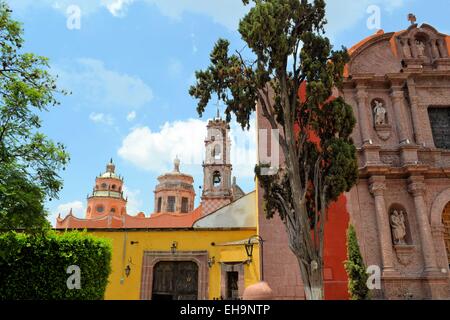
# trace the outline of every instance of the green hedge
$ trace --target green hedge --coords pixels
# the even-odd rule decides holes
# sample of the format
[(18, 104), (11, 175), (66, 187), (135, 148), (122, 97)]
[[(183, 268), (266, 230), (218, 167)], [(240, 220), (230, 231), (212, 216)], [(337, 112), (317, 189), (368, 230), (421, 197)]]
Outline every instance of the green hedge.
[[(0, 299), (5, 300), (93, 300), (103, 299), (111, 269), (111, 243), (107, 240), (97, 238), (86, 233), (77, 231), (61, 233), (51, 231), (44, 234), (36, 235), (13, 232), (0, 234)], [(67, 282), (72, 273), (67, 273), (67, 268), (72, 265), (77, 265), (80, 269), (81, 289), (68, 289)]]
[(355, 229), (354, 229), (353, 225), (349, 225), (347, 232), (347, 259), (344, 264), (349, 279), (348, 282), (348, 287), (351, 300), (370, 300), (370, 294), (369, 290), (367, 286), (368, 275), (366, 271), (366, 267), (363, 260), (358, 243)]

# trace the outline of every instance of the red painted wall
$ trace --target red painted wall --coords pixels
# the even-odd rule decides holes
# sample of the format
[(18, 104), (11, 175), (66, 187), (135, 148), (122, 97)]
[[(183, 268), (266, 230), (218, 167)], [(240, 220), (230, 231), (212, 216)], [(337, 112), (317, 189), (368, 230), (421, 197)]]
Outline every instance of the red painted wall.
[(337, 202), (332, 204), (329, 209), (329, 214), (328, 221), (325, 227), (324, 246), (324, 257), (325, 295), (325, 300), (340, 300), (349, 298), (347, 285), (348, 279), (343, 263), (347, 259), (346, 238), (346, 232), (349, 221), (349, 215), (346, 209), (346, 197), (342, 195)]

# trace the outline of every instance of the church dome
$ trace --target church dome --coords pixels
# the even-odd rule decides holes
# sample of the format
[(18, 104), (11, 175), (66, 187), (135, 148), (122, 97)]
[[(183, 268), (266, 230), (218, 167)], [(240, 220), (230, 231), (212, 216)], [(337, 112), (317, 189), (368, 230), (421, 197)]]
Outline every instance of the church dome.
[(174, 160), (174, 167), (172, 171), (158, 177), (158, 184), (155, 188), (155, 212), (158, 213), (162, 212), (185, 213), (193, 211), (195, 193), (193, 184), (194, 182), (192, 175), (185, 174), (180, 171), (180, 160), (177, 156)]

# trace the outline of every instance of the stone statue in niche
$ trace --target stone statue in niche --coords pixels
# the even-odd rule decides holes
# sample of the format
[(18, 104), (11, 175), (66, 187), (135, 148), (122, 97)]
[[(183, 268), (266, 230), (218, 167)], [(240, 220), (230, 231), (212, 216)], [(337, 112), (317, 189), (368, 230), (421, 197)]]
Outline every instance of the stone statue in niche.
[(404, 39), (402, 40), (401, 41), (402, 48), (403, 50), (403, 54), (405, 58), (411, 58), (411, 51), (408, 39)]
[(377, 100), (375, 100), (374, 103), (374, 107), (373, 111), (374, 111), (375, 124), (376, 126), (385, 125), (387, 124), (387, 119), (386, 114), (387, 116), (387, 111), (382, 102)]
[(405, 215), (403, 211), (399, 210), (394, 210), (390, 216), (390, 222), (392, 230), (393, 240), (394, 244), (399, 245), (405, 245), (406, 243), (406, 230)]
[(416, 40), (415, 42), (416, 44), (418, 57), (421, 58), (425, 57), (425, 46), (424, 42), (420, 41), (421, 40)]

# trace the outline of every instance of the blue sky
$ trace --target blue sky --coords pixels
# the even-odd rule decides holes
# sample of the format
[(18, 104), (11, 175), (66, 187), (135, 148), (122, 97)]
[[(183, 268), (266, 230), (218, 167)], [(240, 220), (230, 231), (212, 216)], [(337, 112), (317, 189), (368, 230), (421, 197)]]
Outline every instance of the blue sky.
[[(218, 37), (229, 38), (235, 50), (244, 46), (237, 31), (238, 22), (247, 10), (239, 0), (8, 0), (15, 19), (23, 22), (26, 42), (25, 50), (50, 57), (52, 72), (59, 75), (59, 86), (73, 92), (70, 96), (60, 97), (61, 106), (43, 115), (43, 131), (53, 139), (65, 143), (71, 155), (71, 162), (62, 175), (64, 186), (59, 199), (47, 203), (52, 224), (59, 211), (64, 216), (71, 207), (78, 216), (83, 217), (86, 204), (86, 196), (92, 189), (96, 175), (104, 171), (107, 161), (112, 157), (119, 173), (125, 177), (126, 192), (129, 198), (128, 213), (133, 214), (142, 211), (149, 215), (153, 210), (153, 192), (157, 176), (172, 169), (172, 159), (178, 154), (182, 161), (181, 170), (194, 176), (198, 204), (202, 174), (203, 140), (205, 136), (205, 121), (215, 113), (215, 105), (210, 107), (201, 120), (195, 112), (196, 102), (188, 94), (189, 87), (194, 81), (194, 71), (208, 66), (210, 50)], [(448, 12), (450, 0), (328, 0), (328, 34), (335, 46), (350, 46), (377, 31), (368, 27), (367, 20), (371, 18), (375, 5), (380, 9), (381, 28), (387, 31), (399, 31), (409, 26), (406, 16), (411, 12), (415, 13), (419, 23), (429, 23), (442, 32), (449, 33)], [(253, 170), (255, 155), (255, 131), (242, 132), (236, 125), (232, 125), (234, 172), (241, 187), (248, 192), (254, 189)], [(80, 28), (70, 29), (67, 24), (74, 7), (80, 9)]]

